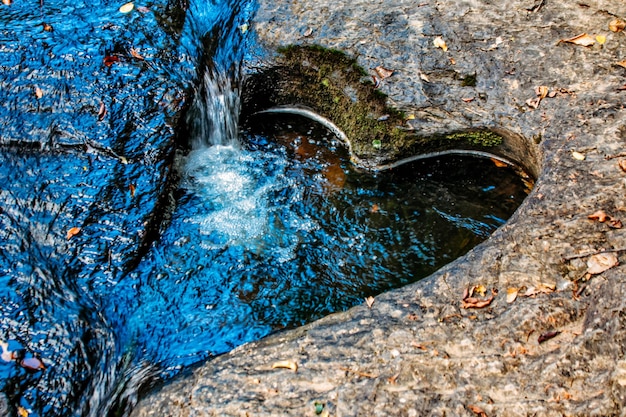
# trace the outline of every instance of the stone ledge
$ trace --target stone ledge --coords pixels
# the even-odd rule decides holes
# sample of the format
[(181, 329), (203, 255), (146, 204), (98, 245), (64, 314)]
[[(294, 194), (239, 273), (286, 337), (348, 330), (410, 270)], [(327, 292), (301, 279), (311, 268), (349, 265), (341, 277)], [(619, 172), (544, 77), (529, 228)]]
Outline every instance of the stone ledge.
[[(133, 416), (288, 415), (365, 415), (369, 416), (474, 415), (473, 405), (490, 416), (623, 415), (626, 407), (626, 283), (623, 266), (615, 267), (575, 287), (574, 281), (585, 274), (587, 254), (626, 247), (625, 232), (588, 219), (588, 215), (600, 209), (619, 219), (626, 210), (625, 175), (612, 157), (622, 152), (626, 138), (626, 114), (623, 110), (625, 71), (613, 64), (624, 59), (625, 33), (610, 33), (607, 23), (615, 16), (626, 17), (626, 4), (600, 0), (580, 3), (513, 1), (505, 2), (449, 1), (416, 3), (399, 0), (318, 2), (299, 0), (261, 3), (254, 25), (261, 44), (271, 49), (282, 45), (314, 43), (347, 51), (367, 69), (382, 65), (397, 72), (380, 86), (395, 107), (415, 114), (414, 129), (435, 132), (487, 127), (505, 129), (526, 138), (539, 157), (542, 167), (534, 190), (512, 218), (486, 242), (421, 282), (378, 296), (370, 309), (365, 304), (292, 331), (247, 344), (202, 366), (142, 399)], [(465, 287), (481, 284), (499, 291), (490, 307), (477, 310), (460, 308)], [(584, 32), (606, 35), (606, 44), (587, 47), (558, 42)], [(505, 301), (508, 287), (539, 287), (544, 284), (557, 291)], [(542, 84), (558, 94), (543, 99), (535, 110), (525, 104)], [(272, 369), (273, 362), (290, 359), (298, 364), (298, 370)], [(432, 46), (437, 35), (447, 41), (448, 52)], [(561, 333), (540, 344), (538, 336), (555, 329)], [(475, 73), (476, 86), (464, 86), (459, 80)], [(572, 150), (586, 155), (582, 161), (572, 157)]]

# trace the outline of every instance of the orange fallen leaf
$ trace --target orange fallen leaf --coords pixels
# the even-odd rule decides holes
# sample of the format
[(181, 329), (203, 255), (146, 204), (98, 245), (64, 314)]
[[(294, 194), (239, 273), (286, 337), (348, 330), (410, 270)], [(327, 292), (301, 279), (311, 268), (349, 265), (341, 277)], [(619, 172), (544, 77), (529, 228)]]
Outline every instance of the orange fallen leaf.
[(623, 31), (626, 27), (626, 22), (618, 18), (617, 18), (609, 22), (609, 29), (613, 32), (618, 32)]
[(12, 1), (10, 0), (2, 0), (2, 2), (3, 4), (8, 6), (11, 5)]
[(370, 208), (370, 213), (377, 213), (379, 212), (379, 208), (378, 204), (372, 204), (372, 206)]
[(622, 60), (622, 61), (617, 62), (616, 65), (620, 66), (624, 68), (626, 68), (626, 60)]
[(139, 54), (136, 49), (132, 48), (130, 50), (131, 55), (135, 58), (139, 60), (144, 60), (144, 57)]
[(48, 32), (52, 32), (53, 31), (53, 27), (49, 24), (44, 22), (42, 25), (43, 26), (43, 30)]
[(19, 405), (17, 409), (18, 415), (20, 417), (29, 417), (29, 412), (24, 407), (20, 406)]
[(501, 168), (507, 167), (510, 166), (506, 163), (498, 159), (494, 158), (490, 158), (490, 159), (494, 164), (496, 167)]
[(375, 70), (377, 74), (380, 78), (382, 80), (391, 76), (394, 72), (393, 70), (388, 69), (381, 66), (377, 66), (375, 69)]
[(618, 265), (619, 261), (617, 257), (614, 253), (606, 252), (608, 253), (601, 253), (593, 255), (587, 260), (587, 273), (592, 275), (596, 275), (601, 273)]
[(611, 217), (606, 214), (603, 210), (599, 210), (590, 215), (588, 215), (588, 219), (592, 220), (596, 220), (602, 223), (606, 222), (606, 221), (611, 219)]
[(538, 343), (540, 344), (555, 337), (561, 333), (561, 331), (547, 331), (549, 332), (542, 333), (538, 338)]
[(535, 90), (537, 97), (541, 98), (539, 99), (543, 99), (548, 95), (549, 91), (549, 88), (546, 86), (537, 86)]
[(133, 197), (135, 196), (136, 186), (133, 184), (129, 184), (129, 190), (132, 198)]
[(67, 240), (71, 239), (71, 238), (80, 233), (81, 229), (80, 227), (73, 227), (69, 229), (66, 235)]
[(108, 67), (112, 66), (114, 62), (119, 62), (119, 57), (113, 55), (111, 56), (105, 56), (104, 60), (104, 65)]
[(461, 98), (461, 100), (467, 103), (469, 103), (475, 100), (475, 97), (469, 97), (467, 98)]
[(467, 407), (475, 414), (480, 417), (487, 417), (487, 415), (485, 411), (481, 408), (479, 406), (473, 405), (468, 405)]
[(494, 291), (492, 289), (492, 293), (490, 297), (486, 299), (481, 299), (473, 297), (471, 295), (467, 297), (462, 300), (462, 308), (466, 309), (473, 308), (483, 308), (488, 306), (491, 304), (495, 297)]
[(625, 159), (618, 161), (618, 165), (622, 171), (626, 172), (626, 159)]
[(43, 96), (43, 92), (40, 87), (36, 86), (35, 87), (35, 95), (37, 99), (41, 99)]
[(576, 36), (568, 39), (562, 39), (558, 42), (570, 43), (581, 46), (585, 46), (586, 47), (591, 46), (595, 44), (596, 40), (595, 38), (585, 33)]

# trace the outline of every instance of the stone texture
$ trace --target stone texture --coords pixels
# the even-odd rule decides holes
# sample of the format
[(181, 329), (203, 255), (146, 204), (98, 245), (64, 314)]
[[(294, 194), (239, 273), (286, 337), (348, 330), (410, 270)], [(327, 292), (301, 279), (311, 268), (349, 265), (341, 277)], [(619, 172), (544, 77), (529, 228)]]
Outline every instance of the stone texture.
[[(432, 1), (376, 0), (326, 2), (295, 0), (291, 1), (262, 1), (254, 25), (260, 44), (270, 49), (294, 43), (313, 43), (340, 49), (356, 56), (366, 69), (382, 65), (397, 71), (380, 86), (392, 103), (417, 117), (410, 123), (414, 129), (432, 133), (493, 126), (523, 136), (539, 158), (539, 177), (534, 190), (512, 218), (486, 242), (421, 282), (378, 296), (370, 309), (365, 304), (302, 327), (245, 345), (211, 361), (145, 397), (132, 416), (260, 416), (281, 415), (314, 416), (321, 406), (332, 416), (421, 416), (476, 415), (471, 406), (479, 407), (489, 416), (626, 416), (626, 282), (621, 264), (586, 280), (586, 261), (591, 254), (610, 249), (619, 256), (626, 247), (625, 231), (588, 219), (588, 215), (600, 209), (617, 218), (624, 218), (626, 175), (617, 165), (626, 139), (626, 115), (623, 107), (626, 70), (614, 64), (624, 59), (626, 34), (609, 32), (608, 23), (616, 16), (626, 17), (626, 3), (606, 1)], [(461, 309), (464, 288), (480, 284), (498, 291), (494, 301), (484, 309)], [(558, 41), (583, 33), (606, 36), (606, 43), (585, 47)], [(506, 303), (507, 288), (527, 287), (521, 293), (542, 286), (555, 289)], [(525, 104), (542, 84), (559, 93), (543, 99), (536, 110)], [(276, 361), (289, 360), (298, 363), (298, 371), (271, 367)], [(435, 37), (441, 36), (450, 48), (446, 53), (432, 44)], [(540, 344), (539, 336), (556, 329), (560, 334)], [(463, 86), (462, 79), (476, 74), (476, 86)], [(586, 155), (584, 161), (572, 158), (572, 150)]]

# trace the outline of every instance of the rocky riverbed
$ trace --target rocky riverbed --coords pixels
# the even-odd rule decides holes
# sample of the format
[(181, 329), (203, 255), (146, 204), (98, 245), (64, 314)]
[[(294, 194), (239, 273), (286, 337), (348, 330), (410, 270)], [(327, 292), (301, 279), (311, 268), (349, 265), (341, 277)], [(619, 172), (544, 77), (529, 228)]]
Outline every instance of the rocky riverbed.
[[(381, 295), (353, 309), (242, 347), (214, 359), (143, 398), (133, 416), (285, 415), (380, 416), (462, 415), (495, 416), (624, 415), (626, 407), (626, 281), (620, 261), (626, 248), (626, 240), (621, 221), (626, 212), (625, 171), (626, 115), (623, 104), (626, 91), (626, 36), (619, 22), (626, 17), (626, 4), (608, 0), (556, 1), (513, 0), (508, 2), (375, 0), (322, 2), (309, 0), (262, 1), (251, 25), (261, 47), (274, 52), (279, 46), (313, 44), (344, 51), (375, 76), (391, 105), (405, 112), (407, 128), (427, 134), (482, 128), (499, 129), (526, 141), (525, 164), (538, 174), (537, 185), (515, 215), (486, 242), (423, 281)], [(377, 66), (394, 71), (391, 76), (380, 76)]]

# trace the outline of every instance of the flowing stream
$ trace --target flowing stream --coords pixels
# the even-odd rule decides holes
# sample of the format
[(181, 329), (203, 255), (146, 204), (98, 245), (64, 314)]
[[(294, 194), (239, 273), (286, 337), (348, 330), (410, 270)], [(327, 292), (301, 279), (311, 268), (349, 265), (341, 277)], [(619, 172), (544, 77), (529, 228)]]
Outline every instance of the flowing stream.
[[(505, 222), (525, 197), (525, 187), (514, 171), (485, 159), (450, 157), (417, 162), (376, 174), (355, 170), (338, 140), (321, 126), (295, 116), (267, 116), (241, 129), (238, 122), (242, 62), (251, 49), (249, 23), (256, 5), (247, 0), (209, 1), (136, 3), (131, 14), (119, 13), (119, 4), (103, 0), (86, 3), (47, 0), (35, 5), (16, 2), (0, 9), (2, 72), (0, 79), (1, 112), (0, 195), (0, 308), (1, 388), (13, 411), (41, 417), (129, 415), (141, 391), (199, 362), (282, 329), (291, 328), (363, 302), (364, 298), (420, 279), (470, 250)], [(179, 141), (184, 143), (169, 164), (159, 162), (159, 155), (171, 147), (173, 118), (185, 89), (194, 93)], [(173, 208), (158, 225), (158, 237), (138, 250), (153, 213), (160, 209), (159, 195), (167, 195)], [(180, 178), (171, 193), (162, 193), (164, 172), (174, 172)]]

